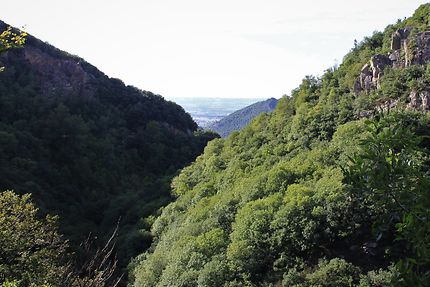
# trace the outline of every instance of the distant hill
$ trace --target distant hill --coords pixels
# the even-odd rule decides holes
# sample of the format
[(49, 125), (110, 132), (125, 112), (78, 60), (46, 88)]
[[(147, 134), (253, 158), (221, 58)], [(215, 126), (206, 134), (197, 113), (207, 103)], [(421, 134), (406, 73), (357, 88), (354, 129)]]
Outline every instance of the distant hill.
[(198, 126), (204, 129), (215, 122), (218, 121), (232, 113), (250, 105), (256, 103), (254, 102), (265, 100), (264, 98), (257, 99), (255, 98), (216, 98), (196, 97), (191, 98), (173, 98), (173, 101), (183, 107), (185, 111), (189, 113)]
[(260, 114), (264, 112), (270, 112), (274, 110), (278, 101), (276, 98), (271, 98), (264, 101), (261, 101), (248, 106), (233, 113), (216, 122), (209, 125), (206, 129), (214, 131), (219, 133), (224, 139), (234, 131), (239, 131), (244, 127), (254, 118)]

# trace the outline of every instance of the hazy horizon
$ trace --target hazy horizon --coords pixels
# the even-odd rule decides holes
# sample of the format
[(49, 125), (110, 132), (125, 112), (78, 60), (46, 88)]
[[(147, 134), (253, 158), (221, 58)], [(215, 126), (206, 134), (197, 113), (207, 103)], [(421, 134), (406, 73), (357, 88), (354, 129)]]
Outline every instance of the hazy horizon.
[(427, 1), (376, 1), (364, 0), (359, 2), (334, 0), (321, 2), (272, 0), (268, 1), (210, 1), (188, 0), (180, 1), (166, 0), (126, 1), (100, 0), (88, 1), (78, 0), (71, 3), (49, 0), (32, 1), (26, 0), (4, 2), (0, 16), (2, 20), (16, 27), (24, 26), (27, 32), (61, 49), (84, 58), (109, 76), (121, 79), (127, 84), (159, 94), (170, 100), (181, 98), (249, 98), (256, 99), (279, 98), (299, 85), (305, 75), (321, 75), (325, 70), (342, 61), (343, 56), (353, 47), (354, 39), (360, 41), (366, 36), (370, 36), (374, 30), (381, 30), (398, 19), (410, 16), (417, 7)]
[(204, 97), (198, 98), (186, 98), (175, 98), (169, 100), (172, 100), (184, 108), (185, 111), (189, 113), (197, 124), (201, 127), (206, 127), (210, 124), (214, 122), (218, 121), (230, 114), (248, 106), (257, 102), (263, 101), (267, 99), (255, 98), (208, 98)]

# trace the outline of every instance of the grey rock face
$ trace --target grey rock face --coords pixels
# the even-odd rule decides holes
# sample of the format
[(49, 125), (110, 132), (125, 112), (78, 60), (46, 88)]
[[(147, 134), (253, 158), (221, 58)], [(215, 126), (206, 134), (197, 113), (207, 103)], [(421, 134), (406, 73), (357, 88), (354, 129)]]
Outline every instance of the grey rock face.
[(395, 107), (396, 107), (400, 100), (398, 99), (394, 99), (396, 100), (389, 100), (382, 103), (377, 106), (376, 105), (376, 110), (380, 112), (387, 112)]
[(400, 29), (394, 32), (392, 36), (391, 46), (391, 50), (395, 51), (401, 49), (404, 43), (404, 42), (408, 37), (410, 32), (409, 29), (405, 28), (404, 29)]
[(369, 93), (372, 89), (379, 88), (379, 84), (381, 76), (383, 75), (383, 71), (386, 66), (391, 66), (392, 62), (390, 58), (384, 55), (379, 54), (374, 56), (370, 60), (370, 64), (367, 64), (362, 67), (360, 74), (356, 82), (354, 87), (354, 91), (356, 95), (363, 91)]
[(407, 64), (407, 60), (401, 58), (402, 53), (406, 56), (408, 53), (407, 48), (408, 50), (408, 40), (407, 42), (410, 32), (410, 30), (406, 28), (403, 29), (400, 29), (394, 32), (392, 36), (391, 46), (391, 50), (392, 50), (389, 56), (392, 62), (392, 66), (395, 68), (401, 68), (406, 66)]
[(25, 59), (35, 67), (36, 67), (40, 74), (51, 80), (49, 81), (45, 81), (40, 85), (44, 93), (55, 93), (70, 94), (75, 93), (84, 94), (88, 96), (92, 95), (91, 81), (92, 81), (94, 77), (85, 71), (79, 62), (73, 59), (59, 59), (50, 55), (49, 54), (31, 46), (27, 46), (23, 51)]
[(380, 83), (380, 79), (383, 74), (383, 71), (386, 66), (391, 66), (392, 62), (389, 57), (388, 57), (384, 55), (378, 54), (374, 56), (373, 56), (370, 61), (370, 65), (372, 70), (372, 77), (373, 87), (379, 88)]
[[(392, 39), (391, 46), (392, 51), (389, 56), (393, 63), (393, 67), (396, 68), (406, 67), (413, 64), (416, 65), (423, 65), (427, 63), (430, 59), (430, 31), (421, 32), (412, 37), (409, 30), (406, 28), (404, 29), (400, 29), (393, 33)], [(404, 59), (402, 61), (401, 57), (402, 53), (404, 55)]]
[(365, 91), (368, 92), (373, 88), (373, 71), (371, 70), (371, 66), (368, 64), (367, 64), (362, 67), (361, 72), (359, 78), (359, 85), (360, 89)]
[(400, 100), (401, 99), (389, 99), (391, 100), (384, 101), (379, 103), (373, 107), (371, 109), (362, 111), (359, 113), (359, 117), (361, 118), (366, 117), (370, 117), (378, 113), (384, 113), (388, 112), (399, 104)]
[(368, 64), (364, 65), (354, 85), (354, 92), (356, 96), (363, 92), (368, 93), (373, 90), (380, 88), (380, 82), (384, 69), (389, 66), (395, 69), (402, 68), (412, 65), (424, 65), (430, 61), (430, 31), (421, 32), (413, 36), (412, 37), (410, 29), (406, 28), (396, 30), (392, 35), (391, 44), (391, 52), (387, 55), (379, 54), (372, 56)]
[(413, 59), (411, 59), (412, 64), (423, 65), (427, 63), (430, 59), (430, 31), (426, 31), (416, 35), (415, 40), (415, 42), (413, 46), (413, 51), (408, 54), (413, 54)]
[(410, 101), (407, 107), (411, 109), (413, 109), (423, 111), (429, 111), (430, 109), (430, 91), (428, 90), (418, 92), (414, 90), (410, 93), (409, 98)]
[[(357, 79), (354, 85), (354, 92), (356, 96), (363, 92), (368, 93), (375, 89), (380, 89), (380, 81), (385, 68), (389, 66), (395, 69), (404, 68), (413, 65), (424, 65), (430, 62), (430, 31), (427, 31), (412, 35), (411, 30), (406, 28), (396, 30), (392, 35), (391, 44), (391, 52), (387, 55), (383, 55), (379, 54), (372, 56), (369, 62), (363, 66)], [(422, 91), (412, 90), (409, 96), (408, 108), (421, 111), (430, 111), (430, 86), (426, 90)], [(393, 108), (398, 105), (400, 99), (393, 99), (381, 103), (377, 105), (371, 110), (362, 112), (361, 116), (368, 116), (376, 111), (385, 112)]]

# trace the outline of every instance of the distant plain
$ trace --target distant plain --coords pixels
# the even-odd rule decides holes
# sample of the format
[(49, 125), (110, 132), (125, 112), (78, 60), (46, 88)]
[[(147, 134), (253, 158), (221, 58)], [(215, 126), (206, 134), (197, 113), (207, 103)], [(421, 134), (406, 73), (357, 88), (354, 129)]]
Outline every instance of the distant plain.
[(186, 112), (187, 112), (192, 116), (194, 120), (199, 126), (204, 128), (209, 124), (213, 122), (217, 121), (226, 116), (236, 111), (254, 103), (264, 100), (264, 98), (175, 98), (170, 100), (182, 106)]

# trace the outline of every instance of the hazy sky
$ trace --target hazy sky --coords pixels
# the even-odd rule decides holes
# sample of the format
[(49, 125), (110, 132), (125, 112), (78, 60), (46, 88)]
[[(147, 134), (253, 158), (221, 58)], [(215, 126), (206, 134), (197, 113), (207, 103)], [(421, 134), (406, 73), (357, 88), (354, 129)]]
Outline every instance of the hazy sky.
[(279, 97), (297, 87), (303, 77), (310, 74), (319, 75), (326, 69), (341, 61), (352, 46), (354, 39), (360, 40), (400, 18), (411, 15), (416, 8), (427, 1), (405, 0), (327, 0), (323, 1), (255, 0), (90, 0), (14, 0), (1, 3), (0, 18), (9, 24), (20, 27), (25, 26), (27, 32), (68, 52), (80, 56), (110, 76), (122, 79), (125, 83), (160, 94), (171, 99), (177, 97), (241, 97), (260, 98)]

